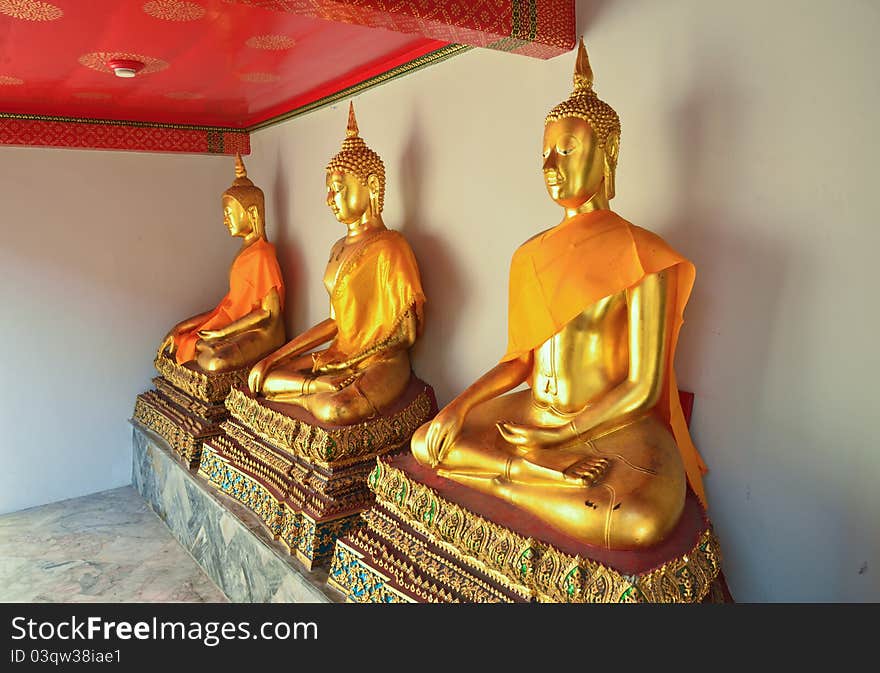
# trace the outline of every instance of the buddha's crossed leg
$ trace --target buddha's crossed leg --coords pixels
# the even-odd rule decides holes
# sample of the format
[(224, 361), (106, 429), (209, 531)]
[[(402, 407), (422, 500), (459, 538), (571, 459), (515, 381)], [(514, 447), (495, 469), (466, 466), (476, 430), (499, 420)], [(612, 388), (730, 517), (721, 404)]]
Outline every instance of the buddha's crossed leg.
[(392, 355), (367, 360), (354, 367), (330, 373), (314, 373), (311, 368), (313, 360), (311, 355), (302, 356), (271, 371), (263, 383), (263, 392), (268, 400), (294, 404), (307, 410), (319, 421), (334, 425), (348, 425), (365, 420), (380, 414), (382, 409), (397, 399), (405, 390), (411, 374), (408, 352), (402, 351)]

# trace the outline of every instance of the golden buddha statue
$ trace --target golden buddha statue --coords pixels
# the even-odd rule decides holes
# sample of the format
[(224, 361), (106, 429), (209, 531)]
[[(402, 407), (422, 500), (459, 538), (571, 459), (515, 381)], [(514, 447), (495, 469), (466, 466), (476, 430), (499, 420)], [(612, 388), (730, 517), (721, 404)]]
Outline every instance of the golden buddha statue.
[[(465, 390), (413, 436), (412, 451), (418, 462), (436, 469), (441, 476), (512, 503), (580, 542), (615, 550), (641, 549), (658, 543), (673, 530), (683, 511), (687, 482), (704, 503), (701, 474), (706, 470), (689, 436), (679, 400), (673, 363), (682, 314), (694, 281), (694, 267), (657, 236), (626, 221), (610, 210), (621, 127), (617, 113), (596, 95), (586, 49), (580, 41), (571, 97), (552, 109), (544, 122), (543, 173), (548, 195), (565, 210), (561, 223), (531, 238), (516, 251), (511, 264), (509, 295), (509, 346), (501, 362)], [(525, 381), (531, 388), (505, 395)]]
[[(330, 297), (330, 317), (299, 335), (255, 365), (248, 375), (249, 390), (271, 401), (295, 404), (305, 409), (321, 422), (333, 425), (351, 425), (379, 415), (404, 392), (411, 378), (409, 350), (422, 330), (424, 297), (417, 262), (403, 234), (387, 229), (382, 218), (386, 174), (381, 158), (360, 138), (352, 104), (349, 111), (347, 133), (340, 152), (333, 157), (326, 168), (327, 203), (338, 221), (347, 227), (346, 235), (333, 244), (323, 280)], [(327, 349), (310, 352), (326, 342), (331, 342)]]
[(231, 236), (242, 238), (242, 246), (231, 266), (229, 277), (229, 292), (214, 309), (190, 317), (174, 326), (162, 341), (158, 351), (158, 357), (173, 356), (179, 365), (194, 361), (205, 372), (223, 372), (246, 367), (284, 343), (285, 335), (282, 312), (284, 295), (284, 285), (274, 246), (266, 240), (264, 198), (263, 192), (249, 179), (241, 155), (236, 154), (235, 181), (222, 195), (224, 222)]

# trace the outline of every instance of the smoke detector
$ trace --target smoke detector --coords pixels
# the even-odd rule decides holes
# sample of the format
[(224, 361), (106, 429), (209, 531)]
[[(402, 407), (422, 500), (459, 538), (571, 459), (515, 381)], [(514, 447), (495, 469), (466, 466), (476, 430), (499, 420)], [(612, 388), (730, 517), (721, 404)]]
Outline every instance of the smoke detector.
[(107, 62), (107, 66), (112, 69), (116, 76), (122, 78), (132, 78), (145, 67), (145, 64), (137, 60), (123, 59), (112, 59)]

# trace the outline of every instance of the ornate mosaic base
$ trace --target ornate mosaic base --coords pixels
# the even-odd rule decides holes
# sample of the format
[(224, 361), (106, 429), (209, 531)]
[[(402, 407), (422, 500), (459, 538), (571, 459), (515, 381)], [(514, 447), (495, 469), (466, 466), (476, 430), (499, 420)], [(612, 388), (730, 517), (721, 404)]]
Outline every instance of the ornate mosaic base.
[(433, 391), (426, 384), (410, 403), (396, 413), (348, 426), (325, 427), (289, 416), (263, 404), (240, 389), (234, 387), (225, 403), (231, 416), (258, 437), (291, 455), (301, 457), (316, 465), (329, 469), (364, 460), (369, 460), (409, 441), (415, 430), (436, 412)]
[(376, 504), (363, 515), (364, 526), (337, 542), (328, 582), (343, 593), (350, 602), (551, 602), (576, 603), (645, 602), (690, 603), (716, 599), (723, 593), (719, 577), (721, 560), (718, 542), (710, 526), (705, 528), (690, 552), (640, 575), (625, 575), (588, 558), (566, 554), (552, 546), (499, 525), (439, 496), (436, 492), (380, 459), (368, 482), (376, 497)]
[(326, 563), (332, 553), (335, 541), (340, 536), (352, 531), (359, 522), (359, 515), (355, 514), (327, 520), (315, 519), (297, 507), (273, 495), (272, 491), (246, 472), (235, 467), (218, 454), (217, 440), (204, 444), (198, 473), (213, 486), (227, 495), (234, 498), (258, 516), (270, 534), (277, 540), (309, 570)]
[(205, 439), (220, 434), (220, 423), (228, 417), (228, 412), (223, 402), (231, 387), (241, 382), (247, 373), (246, 369), (214, 374), (209, 374), (178, 365), (171, 358), (159, 357), (154, 363), (161, 376), (153, 379), (156, 389), (137, 395), (133, 418), (165, 439), (188, 466), (195, 467), (199, 464), (201, 448)]
[(359, 514), (372, 504), (373, 496), (365, 483), (377, 456), (393, 453), (407, 446), (414, 431), (435, 413), (436, 406), (431, 388), (417, 380), (408, 403), (395, 413), (353, 426), (325, 428), (285, 414), (234, 388), (225, 402), (232, 417), (221, 425), (222, 434), (204, 442), (198, 473), (215, 487), (239, 501), (260, 517), (267, 530), (308, 568), (329, 563), (337, 537), (353, 532), (360, 524)]
[(170, 357), (157, 357), (154, 364), (160, 375), (170, 383), (190, 396), (209, 404), (223, 403), (232, 388), (246, 382), (249, 367), (226, 372), (206, 372), (178, 364)]

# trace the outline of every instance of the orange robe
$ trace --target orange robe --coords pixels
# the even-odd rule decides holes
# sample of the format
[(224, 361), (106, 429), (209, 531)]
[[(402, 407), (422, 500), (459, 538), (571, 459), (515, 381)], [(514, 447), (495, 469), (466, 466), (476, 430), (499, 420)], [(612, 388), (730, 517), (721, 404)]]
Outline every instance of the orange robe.
[(178, 365), (195, 359), (195, 343), (199, 340), (198, 331), (205, 329), (221, 329), (246, 315), (261, 305), (263, 300), (272, 288), (276, 288), (282, 304), (284, 299), (284, 286), (281, 271), (277, 261), (274, 245), (263, 239), (259, 239), (244, 250), (236, 257), (230, 269), (229, 280), (229, 291), (214, 310), (196, 327), (175, 337), (176, 350), (175, 355)]
[(369, 237), (347, 257), (339, 271), (330, 298), (332, 309), (338, 332), (330, 347), (315, 358), (314, 367), (316, 371), (323, 363), (344, 361), (361, 353), (392, 336), (408, 310), (414, 310), (419, 334), (423, 323), (423, 308), (425, 300), (416, 259), (405, 237), (394, 230), (383, 230)]
[(680, 451), (689, 483), (702, 502), (706, 503), (702, 477), (707, 469), (690, 436), (682, 410), (673, 366), (676, 346), (685, 308), (696, 276), (694, 265), (674, 250), (659, 236), (630, 223), (609, 210), (599, 210), (573, 217), (528, 241), (517, 250), (511, 262), (509, 292), (509, 345), (502, 361), (512, 360), (538, 348), (578, 315), (604, 297), (621, 292), (640, 283), (647, 275), (665, 270), (675, 275), (674, 296), (669, 298), (670, 314), (667, 324), (668, 351), (664, 374), (665, 388), (657, 407), (670, 428)]

